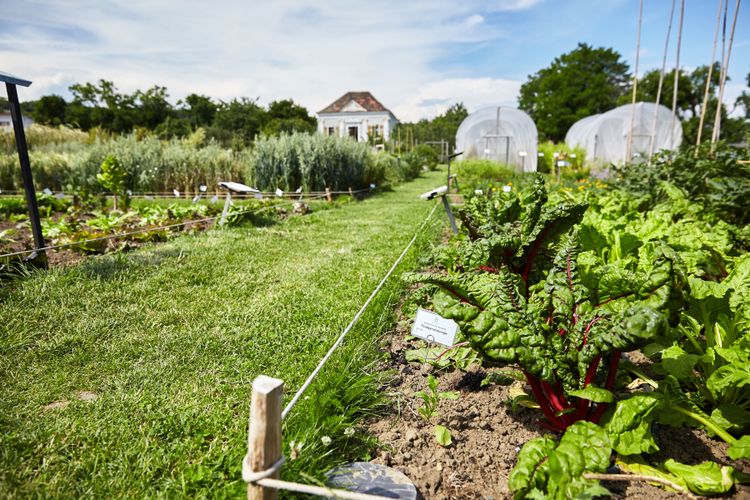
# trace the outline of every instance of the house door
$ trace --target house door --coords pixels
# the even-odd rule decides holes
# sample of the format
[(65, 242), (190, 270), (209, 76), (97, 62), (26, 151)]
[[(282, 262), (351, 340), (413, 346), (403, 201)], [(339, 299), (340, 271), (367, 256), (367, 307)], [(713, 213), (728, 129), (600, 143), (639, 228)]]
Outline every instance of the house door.
[(358, 140), (359, 134), (358, 130), (358, 126), (349, 126), (348, 129), (348, 136), (353, 139)]

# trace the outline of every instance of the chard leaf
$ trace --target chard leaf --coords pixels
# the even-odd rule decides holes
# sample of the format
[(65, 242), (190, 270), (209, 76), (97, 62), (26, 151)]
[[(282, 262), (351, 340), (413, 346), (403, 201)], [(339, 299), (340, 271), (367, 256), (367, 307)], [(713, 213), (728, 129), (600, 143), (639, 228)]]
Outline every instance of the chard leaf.
[(651, 433), (651, 424), (654, 416), (653, 412), (662, 402), (652, 394), (643, 394), (633, 396), (627, 399), (618, 401), (604, 426), (611, 440), (613, 449), (620, 455), (637, 455), (641, 453), (651, 453), (660, 449)]
[(729, 448), (727, 453), (729, 457), (735, 460), (744, 459), (750, 459), (750, 435), (746, 435), (741, 437), (741, 438), (730, 444)]
[(722, 366), (713, 372), (710, 377), (706, 380), (706, 386), (716, 400), (727, 400), (727, 393), (739, 391), (748, 393), (746, 387), (750, 386), (750, 365), (743, 363), (741, 364), (730, 364)]
[(686, 353), (679, 345), (675, 344), (662, 351), (662, 360), (661, 364), (665, 370), (679, 380), (683, 380), (687, 379), (692, 375), (694, 367), (701, 359), (702, 355), (690, 354)]
[(533, 490), (539, 493), (546, 491), (546, 486), (549, 476), (549, 464), (547, 458), (555, 450), (556, 442), (550, 438), (543, 437), (533, 439), (525, 443), (518, 456), (518, 460), (509, 477), (508, 484), (509, 488), (514, 494), (515, 498), (528, 498)]
[(723, 404), (713, 410), (710, 417), (716, 424), (728, 431), (734, 433), (744, 431), (750, 424), (750, 413), (747, 409), (735, 404)]
[(612, 403), (614, 399), (612, 392), (605, 389), (592, 386), (589, 386), (583, 389), (573, 390), (568, 392), (569, 395), (584, 399), (598, 403)]
[(665, 468), (675, 475), (684, 480), (688, 488), (695, 493), (705, 496), (719, 494), (728, 492), (734, 486), (735, 480), (735, 470), (730, 466), (720, 466), (713, 462), (705, 462), (694, 466), (683, 464), (672, 459), (667, 459), (664, 464)]
[(570, 498), (589, 498), (609, 493), (595, 482), (582, 478), (583, 472), (603, 472), (608, 467), (611, 450), (606, 432), (594, 423), (579, 421), (568, 428), (556, 447), (554, 441), (548, 438), (537, 438), (525, 444), (519, 455), (518, 461), (509, 478), (509, 486), (516, 498), (527, 498), (530, 493), (541, 498), (565, 499)]
[(682, 478), (667, 472), (659, 468), (647, 464), (641, 456), (617, 456), (616, 465), (623, 471), (638, 475), (644, 475), (656, 477), (666, 480), (674, 484), (676, 488), (671, 488), (661, 483), (648, 483), (655, 486), (662, 487), (669, 491), (674, 491), (682, 493), (686, 492), (688, 488), (686, 482)]

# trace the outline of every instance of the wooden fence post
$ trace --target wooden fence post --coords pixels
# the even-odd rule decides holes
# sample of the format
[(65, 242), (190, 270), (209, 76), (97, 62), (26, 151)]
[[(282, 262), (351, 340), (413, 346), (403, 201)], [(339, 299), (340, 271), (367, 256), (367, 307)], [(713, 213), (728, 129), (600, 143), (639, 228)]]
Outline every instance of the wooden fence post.
[(348, 190), (350, 197), (354, 198), (354, 194), (353, 191), (351, 187), (349, 187)]
[(325, 189), (327, 201), (330, 203), (333, 201), (332, 198), (331, 191), (329, 187), (326, 187)]
[[(283, 393), (283, 381), (281, 380), (261, 375), (253, 381), (248, 440), (248, 453), (247, 460), (251, 470), (257, 472), (266, 470), (276, 463), (281, 457), (281, 420)], [(277, 496), (277, 490), (249, 483), (247, 489), (247, 500), (275, 500)], [(279, 473), (277, 472), (269, 477), (279, 479)]]

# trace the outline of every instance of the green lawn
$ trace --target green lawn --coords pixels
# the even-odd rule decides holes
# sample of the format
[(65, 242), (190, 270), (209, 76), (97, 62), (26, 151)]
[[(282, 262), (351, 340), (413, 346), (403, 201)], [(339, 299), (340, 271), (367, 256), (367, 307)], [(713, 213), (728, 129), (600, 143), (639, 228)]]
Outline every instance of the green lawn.
[[(284, 379), (288, 399), (347, 324), (410, 239), (434, 203), (417, 199), (418, 194), (443, 182), (443, 172), (435, 172), (374, 198), (261, 228), (241, 227), (188, 236), (132, 253), (91, 258), (75, 268), (48, 271), (2, 286), (0, 333), (0, 491), (3, 496), (76, 497), (241, 496), (240, 463), (245, 451), (251, 380), (260, 373)], [(288, 421), (285, 436), (306, 436), (308, 457), (289, 469), (328, 466), (317, 436), (349, 424), (335, 413), (355, 418), (358, 380), (367, 376), (364, 366), (373, 357), (372, 341), (392, 320), (392, 307), (403, 287), (396, 276), (374, 304), (328, 373)], [(438, 211), (421, 245), (444, 226), (445, 215)], [(401, 265), (401, 271), (414, 267), (418, 249)], [(325, 385), (343, 392), (331, 398), (323, 396)], [(358, 386), (362, 396), (372, 399), (371, 385)], [(341, 458), (340, 450), (328, 453), (329, 462)]]

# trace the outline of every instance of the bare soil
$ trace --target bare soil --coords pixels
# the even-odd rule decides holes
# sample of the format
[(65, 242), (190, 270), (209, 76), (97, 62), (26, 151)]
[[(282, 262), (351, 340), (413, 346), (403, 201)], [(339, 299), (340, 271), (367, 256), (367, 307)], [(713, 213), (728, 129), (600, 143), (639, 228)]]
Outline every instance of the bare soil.
[[(374, 461), (396, 468), (409, 476), (424, 499), (496, 499), (513, 498), (506, 483), (522, 446), (529, 440), (550, 433), (540, 422), (541, 411), (522, 407), (512, 410), (510, 388), (496, 385), (480, 387), (488, 371), (478, 366), (467, 372), (455, 371), (438, 373), (431, 366), (406, 362), (405, 352), (424, 345), (421, 340), (409, 336), (408, 321), (403, 317), (399, 326), (384, 339), (383, 350), (389, 355), (381, 368), (395, 373), (386, 389), (393, 401), (386, 416), (369, 424), (369, 432), (376, 436), (382, 444)], [(750, 472), (749, 461), (727, 461), (725, 443), (709, 438), (705, 432), (691, 429), (656, 426), (654, 432), (661, 450), (648, 458), (655, 463), (671, 458), (692, 465), (708, 460), (730, 465), (745, 472)], [(428, 421), (423, 420), (417, 412), (422, 402), (414, 393), (427, 388), (427, 375), (433, 372), (439, 381), (441, 391), (460, 391), (459, 400), (440, 400), (439, 414)], [(616, 498), (639, 499), (667, 499), (681, 496), (643, 482), (618, 482), (603, 482)], [(451, 430), (453, 443), (444, 448), (436, 442), (433, 429), (437, 423)], [(737, 498), (750, 498), (750, 488), (743, 487), (728, 497)]]

